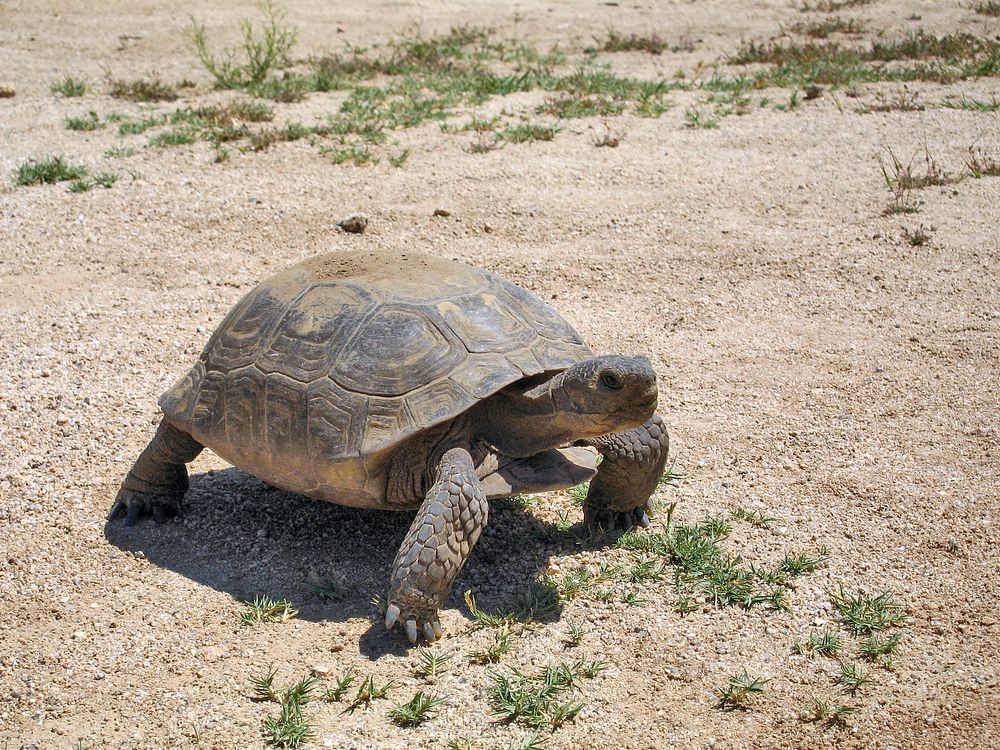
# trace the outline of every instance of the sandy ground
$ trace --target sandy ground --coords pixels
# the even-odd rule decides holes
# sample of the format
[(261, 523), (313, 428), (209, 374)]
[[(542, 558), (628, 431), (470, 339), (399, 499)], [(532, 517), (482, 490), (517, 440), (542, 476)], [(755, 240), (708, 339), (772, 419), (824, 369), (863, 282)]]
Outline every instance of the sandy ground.
[[(548, 298), (599, 352), (645, 353), (657, 368), (676, 464), (687, 478), (659, 494), (688, 522), (746, 507), (779, 519), (770, 530), (737, 523), (726, 548), (770, 565), (790, 551), (830, 549), (829, 565), (797, 583), (785, 612), (708, 607), (682, 617), (669, 580), (643, 588), (644, 607), (573, 599), (539, 629), (517, 638), (505, 663), (529, 671), (557, 658), (602, 659), (609, 667), (583, 687), (581, 715), (545, 738), (548, 747), (987, 748), (1000, 744), (997, 487), (1000, 391), (997, 177), (922, 190), (919, 215), (884, 216), (887, 195), (875, 157), (887, 147), (906, 156), (925, 146), (952, 172), (970, 145), (1000, 146), (1000, 115), (943, 108), (864, 115), (826, 95), (789, 113), (762, 107), (708, 131), (683, 127), (692, 93), (671, 94), (678, 106), (657, 119), (616, 118), (624, 137), (618, 148), (594, 148), (591, 120), (568, 121), (556, 139), (472, 155), (434, 124), (395, 134), (413, 153), (403, 168), (336, 166), (303, 141), (213, 164), (207, 144), (139, 152), (122, 163), (101, 156), (119, 140), (112, 130), (78, 133), (64, 129), (65, 116), (139, 110), (105, 95), (101, 73), (196, 81), (180, 105), (217, 100), (185, 37), (188, 3), (133, 1), (0, 3), (0, 83), (17, 91), (0, 106), (0, 741), (9, 748), (263, 747), (262, 721), (275, 707), (252, 702), (249, 678), (276, 666), (279, 684), (346, 667), (402, 683), (387, 700), (349, 715), (338, 705), (309, 704), (319, 746), (355, 748), (439, 747), (467, 735), (482, 748), (505, 748), (529, 730), (496, 722), (486, 703), (487, 671), (461, 655), (490, 642), (489, 631), (474, 631), (460, 593), (472, 588), (484, 608), (498, 607), (535, 575), (624, 558), (621, 550), (581, 548), (552, 530), (561, 510), (577, 521), (580, 513), (565, 494), (553, 494), (528, 511), (499, 504), (443, 615), (450, 669), (433, 684), (415, 674), (416, 654), (378, 625), (374, 606), (407, 518), (324, 505), (276, 491), (206, 452), (193, 464), (188, 511), (182, 522), (125, 529), (103, 521), (123, 474), (153, 433), (158, 395), (184, 373), (229, 307), (261, 278), (304, 257), (334, 248), (408, 248), (454, 257), (494, 270)], [(584, 46), (613, 28), (695, 40), (694, 52), (615, 55), (615, 69), (653, 77), (715, 60), (747, 38), (765, 39), (802, 16), (789, 2), (521, 2), (490, 11), (473, 2), (379, 2), (339, 6), (305, 0), (286, 3), (303, 52), (469, 23), (490, 24), (540, 45)], [(894, 671), (872, 668), (873, 682), (852, 699), (832, 686), (837, 663), (793, 654), (792, 644), (838, 623), (829, 595), (839, 588), (891, 593), (909, 616)], [(997, 35), (1000, 21), (972, 13), (965, 2), (878, 2), (851, 12), (890, 34), (915, 28)], [(15, 188), (7, 177), (23, 160), (56, 153), (127, 175), (111, 189), (71, 195), (63, 185)], [(715, 690), (743, 668), (770, 681), (750, 712), (715, 709)], [(414, 730), (392, 725), (386, 711), (419, 688), (446, 696), (439, 716)], [(289, 597), (302, 613), (290, 623), (242, 627), (243, 601), (258, 594)], [(960, 95), (986, 100), (1000, 95), (997, 78), (912, 88), (930, 105)], [(196, 10), (216, 39), (231, 39), (247, 9), (210, 1)], [(858, 707), (843, 727), (804, 722), (799, 714), (814, 696)], [(341, 94), (315, 94), (302, 104), (277, 105), (279, 119), (332, 113)], [(51, 94), (48, 86), (69, 73), (96, 86), (81, 100)], [(355, 209), (371, 217), (365, 235), (340, 234), (335, 222)], [(334, 578), (346, 584), (341, 602), (318, 598), (308, 582)], [(902, 235), (922, 224), (932, 240), (912, 247)], [(576, 650), (563, 644), (571, 623), (587, 630)]]

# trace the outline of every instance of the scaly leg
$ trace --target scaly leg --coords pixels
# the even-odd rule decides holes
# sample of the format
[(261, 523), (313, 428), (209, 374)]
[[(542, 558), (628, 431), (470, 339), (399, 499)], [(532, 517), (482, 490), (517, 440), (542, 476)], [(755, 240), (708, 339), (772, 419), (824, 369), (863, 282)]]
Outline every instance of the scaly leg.
[(442, 636), (438, 613), (487, 521), (488, 507), (485, 493), (476, 474), (474, 463), (468, 451), (458, 448), (446, 452), (437, 466), (437, 480), (426, 496), (396, 556), (391, 573), (385, 624), (390, 629), (398, 621), (405, 622), (405, 631), (410, 642), (416, 642), (420, 634), (430, 643)]
[(611, 530), (618, 529), (628, 530), (638, 526), (648, 526), (650, 522), (647, 514), (649, 499), (663, 473), (669, 449), (669, 439), (664, 423), (657, 414), (641, 426), (619, 433), (613, 433), (589, 441), (603, 456), (595, 478), (591, 481), (584, 507), (584, 517), (587, 524)]
[(204, 447), (187, 433), (162, 420), (153, 439), (140, 455), (124, 480), (108, 517), (109, 522), (125, 514), (127, 525), (134, 525), (144, 516), (150, 515), (159, 523), (180, 513), (182, 499), (188, 488), (188, 476), (185, 464), (195, 459)]

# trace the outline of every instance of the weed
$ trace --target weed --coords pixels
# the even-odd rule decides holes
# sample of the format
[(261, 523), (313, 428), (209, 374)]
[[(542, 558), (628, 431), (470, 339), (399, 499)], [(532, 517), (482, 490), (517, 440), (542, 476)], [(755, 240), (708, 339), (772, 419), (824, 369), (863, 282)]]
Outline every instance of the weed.
[(897, 633), (882, 639), (877, 635), (871, 635), (862, 642), (859, 648), (860, 655), (864, 658), (870, 661), (876, 660), (880, 657), (890, 657), (894, 654), (897, 647), (902, 640), (902, 634)]
[(49, 86), (52, 93), (59, 93), (66, 97), (79, 97), (84, 95), (88, 89), (87, 84), (68, 75), (66, 75), (62, 80)]
[(662, 580), (664, 573), (663, 567), (660, 561), (650, 558), (643, 558), (636, 562), (629, 574), (629, 580), (634, 583), (643, 583)]
[(467, 737), (460, 737), (452, 739), (447, 742), (447, 746), (448, 750), (474, 750), (474, 749), (478, 743), (473, 738)]
[(674, 104), (664, 99), (662, 95), (652, 94), (645, 94), (638, 97), (635, 111), (638, 116), (649, 118), (658, 118), (665, 112), (672, 108)]
[[(514, 669), (507, 673), (494, 671), (490, 673), (490, 685), (487, 691), (490, 708), (505, 721), (514, 721), (537, 727), (548, 725), (553, 729), (574, 718), (584, 706), (580, 703), (564, 703), (557, 700), (564, 692), (575, 687), (579, 677), (584, 676), (585, 667), (583, 661), (572, 664), (562, 663), (550, 665), (536, 675), (526, 675)], [(596, 674), (599, 669), (590, 673)]]
[(816, 0), (816, 2), (809, 2), (809, 0), (804, 0), (800, 6), (800, 12), (809, 12), (813, 11), (830, 13), (870, 4), (874, 0)]
[(362, 706), (368, 707), (373, 700), (386, 698), (390, 690), (399, 686), (399, 684), (392, 680), (380, 686), (375, 683), (374, 676), (371, 675), (362, 682), (354, 699), (347, 709), (348, 712), (352, 712)]
[(284, 622), (292, 619), (299, 613), (288, 600), (275, 600), (265, 596), (254, 597), (253, 602), (246, 602), (247, 610), (241, 615), (240, 620), (242, 624), (247, 625), (263, 622)]
[(216, 163), (223, 163), (229, 160), (230, 154), (229, 150), (216, 143), (213, 161)]
[(858, 111), (862, 113), (900, 111), (906, 112), (915, 111), (923, 111), (926, 107), (918, 101), (919, 93), (910, 90), (905, 86), (895, 92), (894, 96), (888, 98), (880, 92), (876, 94), (877, 103), (862, 108)]
[(838, 592), (831, 597), (844, 623), (850, 627), (856, 635), (865, 635), (905, 623), (906, 617), (892, 600), (891, 594), (887, 592), (876, 595), (861, 593), (854, 595), (846, 594), (841, 586)]
[(389, 716), (394, 723), (400, 726), (407, 727), (417, 726), (433, 716), (438, 706), (442, 703), (443, 699), (418, 691), (409, 702), (398, 705), (389, 711)]
[(857, 19), (845, 19), (838, 16), (810, 22), (801, 22), (792, 26), (790, 30), (796, 33), (814, 38), (825, 39), (834, 33), (851, 34), (863, 34), (866, 29), (864, 22)]
[(903, 229), (903, 234), (904, 238), (910, 246), (917, 247), (926, 245), (930, 240), (930, 234), (924, 230), (923, 225), (920, 225), (915, 231), (905, 227)]
[(766, 529), (771, 527), (769, 526), (777, 520), (775, 518), (767, 516), (761, 511), (750, 511), (738, 505), (731, 513), (731, 517), (735, 520), (745, 521), (756, 527)]
[(312, 700), (312, 696), (318, 682), (318, 678), (311, 676), (306, 676), (282, 694), (281, 699), (282, 703), (293, 703), (297, 705), (302, 705)]
[(886, 215), (904, 213), (916, 213), (919, 209), (919, 205), (912, 196), (914, 185), (914, 180), (912, 172), (912, 158), (909, 163), (904, 165), (888, 147), (887, 150), (890, 162), (884, 161), (881, 154), (877, 158), (887, 188), (893, 196), (891, 202), (885, 211)]
[(668, 48), (668, 44), (656, 34), (643, 35), (631, 34), (626, 36), (611, 30), (601, 47), (601, 51), (608, 52), (639, 51), (647, 52), (654, 55), (659, 55)]
[(411, 149), (405, 148), (396, 155), (388, 157), (389, 163), (395, 168), (401, 168), (407, 161), (411, 153)]
[(585, 482), (570, 488), (569, 493), (570, 497), (575, 505), (582, 507), (585, 503), (589, 490), (589, 482)]
[(854, 713), (856, 709), (850, 706), (831, 704), (814, 697), (812, 705), (805, 709), (802, 717), (804, 721), (818, 722), (822, 722), (830, 726), (834, 726), (838, 725), (842, 726), (846, 724), (846, 717)]
[(547, 746), (544, 739), (540, 737), (538, 733), (533, 733), (528, 735), (519, 741), (513, 740), (509, 743), (506, 750), (547, 750)]
[(837, 683), (841, 685), (845, 691), (853, 695), (863, 686), (870, 683), (871, 679), (865, 674), (859, 665), (847, 663), (841, 664), (841, 671), (837, 678)]
[(75, 166), (69, 163), (60, 155), (39, 160), (30, 160), (19, 165), (14, 172), (14, 185), (23, 186), (46, 184), (52, 184), (62, 181), (81, 179), (87, 175), (87, 169), (82, 166)]
[[(249, 19), (241, 23), (242, 49), (228, 48), (218, 57), (210, 51), (204, 26), (192, 19), (189, 34), (194, 44), (200, 61), (213, 78), (215, 87), (220, 89), (253, 88), (264, 83), (272, 71), (284, 63), (296, 40), (296, 31), (283, 25), (284, 13), (274, 9), (270, 0), (264, 0), (261, 5), (263, 24), (261, 31), (257, 33)], [(237, 60), (242, 51), (243, 60)]]
[(304, 715), (299, 705), (293, 702), (286, 702), (281, 705), (281, 710), (278, 716), (267, 717), (265, 721), (266, 739), (273, 746), (283, 748), (298, 748), (314, 737), (314, 731), (310, 723)]
[(268, 674), (262, 677), (251, 678), (251, 682), (254, 692), (254, 700), (265, 702), (280, 702), (281, 700), (279, 693), (274, 687), (274, 679), (277, 673), (277, 668), (273, 668)]
[(120, 123), (118, 131), (121, 136), (140, 134), (151, 128), (164, 124), (165, 118), (158, 116), (152, 116), (138, 121), (127, 121)]
[(1000, 1), (996, 0), (985, 0), (974, 5), (972, 8), (976, 13), (983, 15), (994, 17), (1000, 17)]
[(644, 606), (648, 601), (636, 592), (629, 592), (622, 596), (622, 602), (630, 606)]
[(130, 80), (114, 79), (109, 81), (110, 87), (110, 95), (115, 98), (139, 102), (175, 101), (178, 97), (175, 88), (162, 82), (159, 78), (149, 80), (141, 79)]
[(620, 114), (624, 111), (625, 103), (600, 96), (569, 96), (566, 95), (550, 99), (535, 109), (537, 113), (551, 115), (563, 119), (616, 115)]
[(191, 144), (197, 140), (197, 136), (195, 132), (190, 129), (173, 129), (156, 134), (149, 139), (149, 145), (157, 147), (168, 147)]
[(91, 111), (83, 117), (67, 117), (65, 120), (65, 125), (67, 129), (79, 131), (94, 131), (104, 126), (96, 112)]
[(714, 129), (719, 127), (720, 119), (700, 107), (693, 107), (686, 108), (685, 115), (686, 127), (694, 129)]
[(972, 177), (979, 178), (990, 176), (1000, 176), (1000, 162), (987, 154), (985, 150), (981, 148), (969, 147), (968, 154), (965, 158), (965, 165)]
[(961, 99), (947, 99), (943, 102), (942, 106), (946, 108), (959, 109), (970, 111), (987, 112), (993, 112), (1000, 111), (1000, 101), (994, 96), (989, 102), (974, 99), (970, 99), (963, 96)]
[(811, 557), (805, 554), (787, 554), (779, 567), (780, 572), (792, 577), (810, 573), (825, 566), (829, 559), (829, 551), (823, 546), (816, 557)]
[(558, 126), (539, 125), (530, 123), (526, 123), (521, 125), (511, 127), (497, 133), (497, 138), (501, 140), (513, 143), (523, 143), (533, 141), (551, 141), (559, 131)]
[(361, 166), (377, 164), (378, 160), (374, 155), (370, 147), (366, 145), (341, 145), (321, 148), (321, 153), (334, 164), (342, 164), (347, 163), (357, 166)]
[(356, 674), (353, 668), (347, 667), (335, 680), (335, 685), (324, 692), (323, 699), (328, 702), (339, 702), (354, 683), (356, 678)]
[(437, 677), (443, 670), (444, 665), (452, 658), (452, 654), (448, 653), (442, 654), (437, 654), (425, 648), (421, 648), (418, 652), (418, 658), (420, 662), (417, 671), (420, 675), (431, 678)]
[(725, 687), (718, 689), (719, 699), (717, 706), (723, 710), (733, 710), (737, 709), (748, 710), (754, 697), (762, 693), (765, 685), (768, 681), (759, 677), (753, 677), (745, 670), (739, 675), (730, 676), (728, 683)]
[(831, 658), (835, 658), (840, 654), (842, 647), (839, 635), (830, 631), (825, 631), (822, 635), (811, 634), (806, 642), (797, 643), (794, 648), (797, 653), (813, 657), (817, 655)]
[(582, 642), (585, 634), (583, 629), (579, 624), (571, 623), (568, 627), (568, 633), (565, 642), (568, 647), (578, 647)]
[(126, 158), (135, 155), (136, 151), (134, 148), (126, 146), (115, 146), (108, 149), (104, 153), (105, 158)]
[(477, 663), (484, 664), (496, 663), (500, 661), (500, 658), (510, 650), (510, 632), (505, 628), (501, 628), (494, 636), (493, 643), (485, 649), (480, 651), (472, 651), (467, 654), (469, 660)]
[(92, 181), (86, 180), (75, 180), (70, 183), (67, 190), (72, 193), (81, 193), (86, 192), (93, 188), (95, 185)]

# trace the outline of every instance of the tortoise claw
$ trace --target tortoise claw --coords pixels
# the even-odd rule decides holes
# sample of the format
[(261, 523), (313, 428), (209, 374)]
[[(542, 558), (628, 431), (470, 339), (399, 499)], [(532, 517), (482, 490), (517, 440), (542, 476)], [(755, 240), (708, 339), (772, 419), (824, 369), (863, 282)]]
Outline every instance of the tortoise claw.
[(408, 640), (412, 643), (417, 643), (417, 631), (416, 620), (410, 619), (406, 621), (405, 630)]
[(386, 610), (385, 619), (385, 626), (387, 630), (392, 628), (397, 621), (401, 612), (400, 607), (395, 604), (389, 604)]

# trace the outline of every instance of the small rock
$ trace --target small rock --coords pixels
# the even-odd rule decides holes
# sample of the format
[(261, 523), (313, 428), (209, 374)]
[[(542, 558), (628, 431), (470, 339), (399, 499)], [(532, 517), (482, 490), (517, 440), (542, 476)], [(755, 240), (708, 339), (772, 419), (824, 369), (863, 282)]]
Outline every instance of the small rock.
[(337, 226), (346, 232), (360, 234), (366, 230), (368, 223), (368, 219), (366, 215), (360, 213), (356, 213), (348, 216), (338, 222)]
[(310, 670), (312, 676), (319, 678), (323, 678), (331, 676), (333, 673), (333, 669), (331, 666), (322, 664), (312, 666)]
[(14, 89), (9, 87), (0, 87), (0, 98), (10, 98), (15, 97), (16, 93)]
[(448, 217), (452, 214), (449, 210), (442, 208), (436, 208), (433, 212), (433, 216), (440, 217)]
[(484, 224), (483, 229), (485, 233), (489, 234), (493, 233), (494, 229), (493, 225), (486, 223), (488, 224)]

